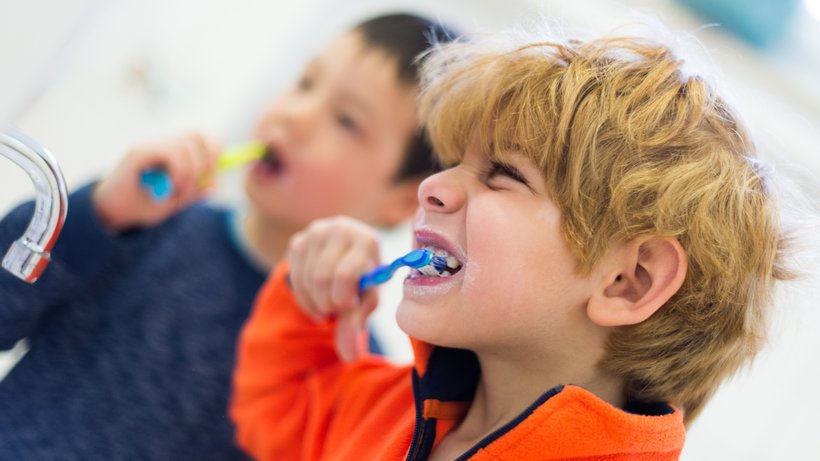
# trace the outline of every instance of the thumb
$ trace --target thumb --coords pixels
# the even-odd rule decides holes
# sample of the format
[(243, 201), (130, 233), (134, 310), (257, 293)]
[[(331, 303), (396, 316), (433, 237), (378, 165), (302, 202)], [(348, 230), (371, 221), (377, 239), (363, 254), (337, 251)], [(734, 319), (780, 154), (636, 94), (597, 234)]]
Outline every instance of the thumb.
[(355, 309), (340, 313), (337, 322), (335, 334), (335, 342), (337, 354), (343, 362), (352, 362), (364, 356), (367, 351), (368, 338), (367, 331), (364, 327), (364, 323), (365, 313), (360, 309)]

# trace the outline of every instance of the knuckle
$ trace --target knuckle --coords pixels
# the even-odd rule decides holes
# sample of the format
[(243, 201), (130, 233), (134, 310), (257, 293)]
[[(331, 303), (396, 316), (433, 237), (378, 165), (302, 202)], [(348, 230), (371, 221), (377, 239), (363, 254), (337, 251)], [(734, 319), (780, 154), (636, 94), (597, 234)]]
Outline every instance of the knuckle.
[(329, 302), (325, 301), (326, 302), (318, 302), (315, 306), (315, 311), (317, 315), (322, 316), (326, 316), (330, 315), (334, 313), (334, 308)]
[(336, 283), (340, 285), (346, 285), (350, 284), (354, 281), (355, 277), (354, 272), (349, 268), (337, 268), (333, 276)]
[(301, 250), (304, 245), (305, 237), (304, 233), (298, 232), (289, 239), (288, 246), (292, 252)]
[(332, 272), (325, 270), (317, 270), (313, 277), (313, 283), (318, 287), (323, 288), (329, 286), (333, 280), (334, 276)]
[(312, 234), (316, 234), (321, 232), (324, 227), (324, 223), (322, 219), (319, 219), (312, 222), (306, 227), (305, 232)]

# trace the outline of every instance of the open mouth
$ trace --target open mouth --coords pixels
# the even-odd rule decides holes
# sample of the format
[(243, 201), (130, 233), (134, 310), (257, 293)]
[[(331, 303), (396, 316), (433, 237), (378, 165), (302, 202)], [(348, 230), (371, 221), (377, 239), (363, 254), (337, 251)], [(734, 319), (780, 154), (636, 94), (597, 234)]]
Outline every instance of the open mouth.
[(283, 172), (285, 168), (284, 163), (282, 162), (279, 154), (275, 148), (269, 145), (266, 148), (264, 156), (260, 160), (260, 165), (268, 172), (272, 174), (279, 174)]
[(416, 274), (438, 277), (449, 277), (459, 272), (463, 266), (459, 260), (443, 249), (431, 246), (424, 246), (423, 248), (431, 251), (434, 255), (430, 263), (416, 270)]

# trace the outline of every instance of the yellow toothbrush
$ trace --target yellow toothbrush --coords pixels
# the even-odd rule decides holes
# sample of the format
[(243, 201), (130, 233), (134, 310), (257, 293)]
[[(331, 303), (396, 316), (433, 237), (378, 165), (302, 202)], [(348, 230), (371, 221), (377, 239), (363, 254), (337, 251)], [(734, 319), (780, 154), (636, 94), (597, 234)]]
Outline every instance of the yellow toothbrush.
[(221, 154), (217, 162), (217, 168), (218, 172), (223, 172), (246, 164), (252, 161), (257, 160), (263, 157), (267, 150), (267, 146), (260, 142), (256, 141), (253, 141), (230, 147), (224, 150)]
[[(265, 144), (257, 141), (252, 141), (246, 143), (230, 147), (223, 151), (217, 161), (217, 172), (221, 173), (246, 164), (250, 162), (261, 158), (265, 155), (267, 148)], [(142, 186), (149, 194), (155, 202), (163, 202), (173, 194), (173, 184), (167, 172), (164, 168), (159, 167), (145, 170), (140, 173), (140, 182)], [(204, 177), (200, 179), (201, 184), (206, 184), (210, 178)]]

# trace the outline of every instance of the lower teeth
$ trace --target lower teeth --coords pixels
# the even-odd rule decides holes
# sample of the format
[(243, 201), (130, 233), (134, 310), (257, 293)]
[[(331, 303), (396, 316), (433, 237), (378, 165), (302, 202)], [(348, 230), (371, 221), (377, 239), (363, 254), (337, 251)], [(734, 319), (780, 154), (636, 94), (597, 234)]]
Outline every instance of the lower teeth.
[(417, 270), (424, 275), (431, 276), (441, 276), (442, 274), (437, 271), (434, 267), (428, 265), (420, 268)]
[(434, 267), (431, 265), (427, 265), (416, 270), (423, 275), (429, 276), (448, 277), (459, 271), (461, 269), (461, 265), (455, 268), (448, 267), (440, 272)]

